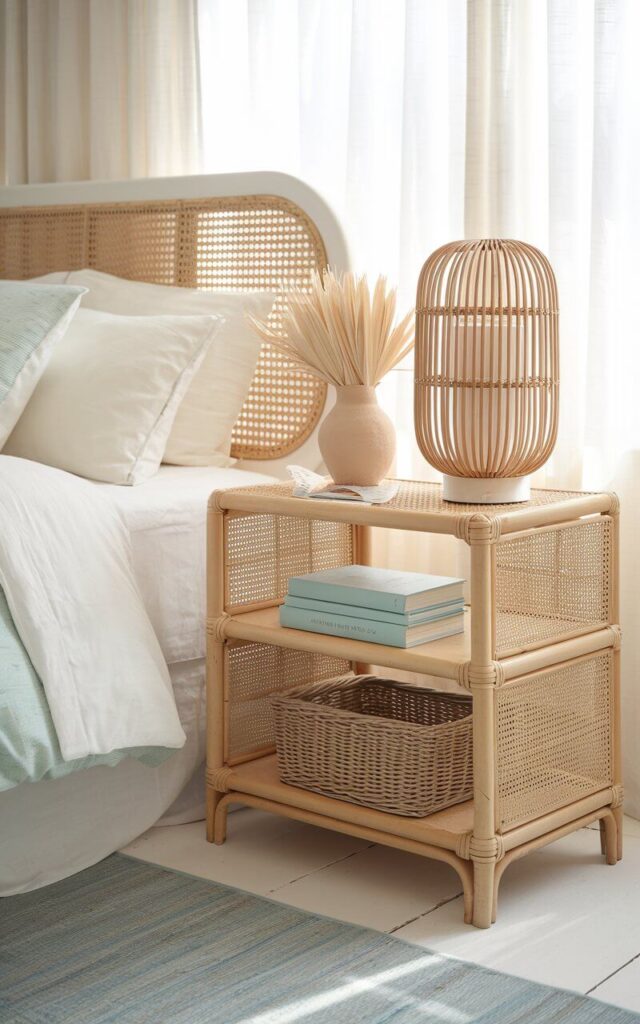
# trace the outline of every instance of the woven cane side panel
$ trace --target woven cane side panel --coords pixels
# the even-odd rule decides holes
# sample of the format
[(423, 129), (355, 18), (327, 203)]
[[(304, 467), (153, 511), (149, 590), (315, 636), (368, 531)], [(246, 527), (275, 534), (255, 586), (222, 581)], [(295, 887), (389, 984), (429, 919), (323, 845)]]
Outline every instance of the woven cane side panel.
[(267, 601), (276, 602), (286, 595), (290, 576), (353, 563), (353, 541), (351, 525), (285, 516), (252, 514), (225, 517), (225, 549), (227, 553), (227, 611), (237, 611), (244, 606)]
[[(81, 269), (86, 266), (129, 279), (204, 289), (276, 291), (283, 285), (307, 288), (313, 271), (327, 265), (325, 248), (316, 226), (298, 206), (283, 197), (243, 196), (192, 200), (180, 200), (11, 209), (0, 209), (0, 278), (23, 279), (53, 271)], [(324, 406), (327, 388), (321, 381), (291, 369), (286, 359), (268, 345), (263, 345), (251, 388), (233, 432), (232, 454), (238, 458), (273, 459), (294, 451), (312, 433)], [(280, 298), (271, 315), (272, 326), (277, 330), (282, 324), (283, 302)]]
[(498, 829), (505, 831), (609, 786), (612, 782), (611, 715), (613, 656), (610, 650), (506, 685), (497, 692), (497, 755)]
[(496, 656), (500, 657), (592, 629), (610, 623), (611, 566), (612, 550), (610, 517), (600, 516), (595, 519), (521, 537), (508, 538), (496, 545)]
[(233, 760), (245, 755), (275, 747), (275, 730), (273, 714), (269, 700), (270, 696), (296, 686), (332, 678), (349, 672), (350, 664), (342, 659), (281, 648), (265, 644), (239, 642), (225, 645), (225, 675), (227, 682), (228, 746), (227, 757)]

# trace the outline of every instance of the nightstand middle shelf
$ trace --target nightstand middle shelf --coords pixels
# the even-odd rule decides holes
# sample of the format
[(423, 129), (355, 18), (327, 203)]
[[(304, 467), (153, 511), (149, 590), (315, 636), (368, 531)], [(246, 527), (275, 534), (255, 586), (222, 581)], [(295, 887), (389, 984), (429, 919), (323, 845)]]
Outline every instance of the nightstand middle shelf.
[[(470, 613), (466, 608), (464, 633), (430, 642), (407, 649), (283, 627), (279, 624), (279, 605), (222, 617), (220, 624), (225, 638), (263, 643), (311, 653), (320, 653), (349, 661), (382, 666), (462, 682), (464, 668), (470, 661)], [(605, 627), (579, 637), (513, 655), (500, 660), (506, 681), (564, 660), (567, 656), (574, 657), (603, 649), (611, 645), (611, 628)], [(570, 655), (564, 652), (570, 647)]]

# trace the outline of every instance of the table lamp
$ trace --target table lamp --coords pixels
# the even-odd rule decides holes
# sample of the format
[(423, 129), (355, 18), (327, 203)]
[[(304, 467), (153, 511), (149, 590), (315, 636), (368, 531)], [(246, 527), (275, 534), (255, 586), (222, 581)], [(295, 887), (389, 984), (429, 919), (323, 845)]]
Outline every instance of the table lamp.
[(418, 283), (416, 309), (414, 414), (417, 443), (428, 462), (443, 473), (443, 499), (466, 503), (508, 503), (528, 500), (530, 492), (528, 476), (547, 461), (556, 441), (558, 421), (558, 310), (556, 281), (551, 265), (542, 252), (525, 242), (503, 239), (456, 241), (437, 249), (425, 262)]

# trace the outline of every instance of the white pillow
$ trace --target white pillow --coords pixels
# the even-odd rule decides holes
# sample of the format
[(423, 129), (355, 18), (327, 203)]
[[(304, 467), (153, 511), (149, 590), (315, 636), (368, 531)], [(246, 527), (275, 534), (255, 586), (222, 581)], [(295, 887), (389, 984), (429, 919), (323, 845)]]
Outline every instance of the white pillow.
[(86, 269), (68, 273), (67, 281), (90, 289), (82, 302), (83, 307), (125, 315), (188, 314), (211, 314), (223, 317), (225, 321), (186, 394), (176, 416), (164, 456), (165, 462), (181, 465), (231, 465), (230, 451), (232, 431), (250, 388), (262, 342), (247, 323), (246, 315), (250, 313), (259, 318), (267, 318), (276, 296), (262, 292), (211, 292), (125, 280), (93, 270)]
[(27, 282), (0, 281), (0, 450), (2, 448), (28, 402), (48, 362), (52, 348), (65, 332), (77, 308), (84, 291), (81, 287), (71, 286), (55, 287)]
[(123, 317), (80, 308), (64, 337), (54, 349), (49, 364), (5, 447), (4, 453), (52, 465), (88, 478), (121, 484), (136, 484), (157, 472), (177, 409), (221, 322), (212, 316), (174, 317)]

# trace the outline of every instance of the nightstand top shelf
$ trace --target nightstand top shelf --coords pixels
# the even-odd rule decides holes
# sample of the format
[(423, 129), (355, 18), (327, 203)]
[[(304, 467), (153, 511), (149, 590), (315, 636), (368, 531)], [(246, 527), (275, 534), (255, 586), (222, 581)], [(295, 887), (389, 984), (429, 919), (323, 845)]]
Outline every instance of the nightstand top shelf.
[(349, 501), (340, 502), (326, 499), (309, 499), (293, 497), (293, 483), (264, 484), (218, 491), (211, 499), (212, 506), (232, 511), (295, 516), (302, 518), (453, 535), (468, 540), (469, 523), (473, 517), (482, 517), (492, 523), (497, 536), (546, 525), (566, 522), (591, 514), (602, 514), (615, 510), (617, 498), (612, 494), (546, 490), (533, 490), (530, 501), (505, 505), (480, 505), (451, 503), (443, 500), (441, 484), (402, 480), (397, 495), (385, 505), (365, 505)]

